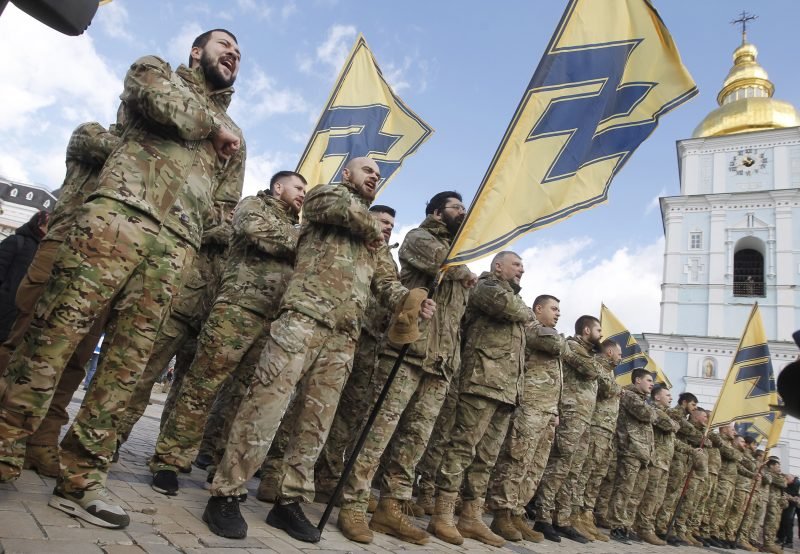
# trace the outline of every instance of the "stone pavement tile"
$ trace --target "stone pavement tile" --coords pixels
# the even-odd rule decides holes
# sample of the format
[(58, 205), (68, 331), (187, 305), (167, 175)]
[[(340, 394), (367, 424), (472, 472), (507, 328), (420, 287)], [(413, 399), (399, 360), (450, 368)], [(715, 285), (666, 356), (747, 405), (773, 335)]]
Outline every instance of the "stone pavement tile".
[(4, 513), (0, 519), (2, 523), (2, 539), (43, 539), (45, 536), (40, 526), (31, 514), (24, 512), (13, 512), (9, 511)]
[(248, 554), (248, 550), (243, 548), (203, 548), (201, 549), (186, 549), (184, 552), (187, 554)]
[(257, 538), (262, 544), (271, 549), (282, 554), (306, 554), (306, 552), (316, 552), (316, 549), (306, 548), (306, 551), (300, 549), (292, 543), (298, 543), (306, 547), (315, 546), (305, 543), (299, 543), (299, 541), (295, 541), (286, 534), (285, 537), (281, 537)]
[(139, 546), (135, 545), (111, 545), (102, 547), (105, 554), (145, 554), (145, 550)]
[(105, 529), (86, 523), (87, 527), (44, 526), (47, 536), (53, 541), (71, 541), (76, 542), (81, 541), (87, 544), (113, 544), (132, 545), (133, 541), (123, 530), (115, 529)]
[(190, 533), (171, 533), (165, 532), (161, 534), (170, 544), (178, 548), (192, 548), (201, 546), (197, 537)]
[(209, 548), (258, 548), (262, 546), (262, 543), (257, 538), (249, 537), (242, 539), (230, 539), (218, 536), (206, 529), (205, 534), (198, 534), (197, 538), (202, 546)]
[(163, 537), (155, 533), (153, 529), (141, 532), (131, 531), (126, 528), (126, 532), (136, 544), (142, 545), (149, 544), (156, 544), (169, 545), (169, 541)]
[(46, 526), (60, 526), (67, 527), (72, 526), (77, 527), (81, 526), (77, 519), (61, 511), (48, 506), (44, 499), (37, 499), (30, 501), (24, 501), (23, 504), (27, 507), (29, 512), (34, 516), (39, 525)]
[(148, 554), (181, 554), (181, 551), (173, 547), (168, 545), (152, 544), (143, 544), (142, 547)]
[(3, 538), (0, 543), (5, 550), (5, 554), (74, 554), (78, 553), (83, 554), (104, 554), (99, 546), (83, 542), (61, 541), (56, 542), (44, 540), (34, 540)]

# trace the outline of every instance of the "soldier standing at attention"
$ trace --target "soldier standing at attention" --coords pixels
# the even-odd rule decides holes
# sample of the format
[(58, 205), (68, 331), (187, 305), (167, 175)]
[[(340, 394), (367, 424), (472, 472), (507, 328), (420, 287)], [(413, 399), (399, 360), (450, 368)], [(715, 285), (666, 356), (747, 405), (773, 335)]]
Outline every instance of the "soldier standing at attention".
[[(492, 271), (482, 274), (470, 296), (465, 317), (465, 338), (462, 356), (461, 385), (455, 412), (455, 420), (437, 477), (436, 506), (428, 530), (440, 539), (453, 544), (462, 544), (464, 537), (472, 538), (493, 546), (502, 546), (506, 539), (493, 533), (482, 520), (483, 504), (490, 475), (507, 431), (511, 415), (520, 398), (524, 368), (525, 324), (534, 324), (532, 312), (519, 295), (521, 278), (524, 271), (521, 258), (515, 252), (505, 251), (497, 254), (492, 261)], [(453, 522), (455, 503), (460, 490), (463, 502), (457, 526)]]
[(90, 195), (72, 233), (57, 253), (51, 280), (36, 306), (34, 320), (8, 365), (8, 374), (16, 376), (0, 402), (0, 475), (13, 479), (22, 463), (14, 456), (12, 445), (34, 431), (47, 409), (64, 366), (103, 308), (116, 299), (104, 346), (107, 353), (94, 378), (80, 410), (61, 444), (61, 473), (49, 505), (97, 525), (118, 528), (129, 524), (129, 516), (107, 496), (105, 484), (109, 464), (116, 449), (115, 425), (124, 412), (136, 382), (146, 366), (154, 340), (180, 282), (185, 267), (189, 266), (200, 243), (205, 215), (210, 208), (217, 168), (233, 157), (241, 146), (241, 136), (226, 111), (241, 57), (235, 37), (226, 30), (214, 30), (199, 36), (191, 47), (190, 67), (180, 66), (175, 72), (165, 61), (153, 56), (138, 59), (126, 73), (123, 95), (126, 128), (119, 146), (112, 152), (101, 171), (98, 189)]
[(710, 537), (708, 542), (713, 546), (724, 549), (726, 516), (732, 502), (736, 481), (738, 464), (743, 454), (734, 444), (739, 440), (735, 435), (734, 423), (720, 427), (719, 432), (720, 440), (718, 446), (722, 462), (718, 474), (716, 491), (712, 506), (712, 510), (709, 518), (710, 522), (709, 529)]
[[(277, 502), (267, 516), (267, 523), (284, 530), (295, 539), (307, 542), (319, 542), (320, 534), (303, 513), (300, 502), (312, 502), (314, 497), (314, 465), (325, 443), (344, 383), (351, 367), (364, 311), (372, 291), (381, 303), (393, 307), (403, 302), (409, 292), (399, 281), (394, 267), (378, 254), (378, 250), (386, 247), (381, 225), (368, 211), (380, 178), (379, 166), (370, 158), (353, 158), (342, 170), (342, 184), (318, 185), (305, 197), (303, 223), (298, 244), (294, 272), (281, 302), (278, 319), (273, 323), (248, 391), (233, 422), (225, 453), (211, 486), (211, 496), (202, 517), (213, 533), (230, 538), (245, 538), (248, 527), (240, 512), (238, 497), (246, 492), (245, 485), (262, 463), (298, 383), (307, 376), (304, 386), (297, 393), (307, 397), (296, 420), (295, 440), (289, 443), (285, 455), (286, 472), (280, 483)], [(425, 298), (418, 306), (422, 318), (430, 318), (435, 310), (435, 302)]]

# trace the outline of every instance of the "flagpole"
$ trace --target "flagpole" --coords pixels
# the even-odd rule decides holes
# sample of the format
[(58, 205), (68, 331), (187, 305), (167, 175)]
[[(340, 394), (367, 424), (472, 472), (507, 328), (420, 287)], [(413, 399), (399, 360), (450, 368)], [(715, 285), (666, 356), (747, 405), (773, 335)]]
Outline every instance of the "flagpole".
[(747, 513), (751, 503), (752, 498), (761, 476), (761, 472), (765, 464), (767, 454), (769, 449), (766, 449), (764, 457), (764, 462), (759, 466), (757, 471), (754, 476), (753, 483), (747, 499), (743, 513), (742, 520), (739, 525), (734, 540), (734, 545), (738, 544)]
[[(679, 514), (682, 507), (686, 492), (688, 488), (690, 480), (694, 472), (694, 455), (692, 455), (692, 466), (689, 470), (675, 508), (668, 524), (665, 536), (665, 541), (669, 541), (676, 519)], [(699, 450), (703, 450), (708, 431), (707, 427), (700, 444)]]

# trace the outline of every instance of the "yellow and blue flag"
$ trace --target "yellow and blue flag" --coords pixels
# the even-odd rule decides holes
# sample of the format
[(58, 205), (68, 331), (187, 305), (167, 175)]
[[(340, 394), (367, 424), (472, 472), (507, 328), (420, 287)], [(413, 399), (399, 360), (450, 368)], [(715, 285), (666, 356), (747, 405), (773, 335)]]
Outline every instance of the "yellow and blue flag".
[(743, 419), (736, 421), (735, 426), (737, 434), (744, 436), (752, 436), (759, 444), (763, 441), (766, 441), (766, 445), (761, 445), (766, 449), (772, 449), (778, 444), (782, 431), (786, 416), (784, 412), (778, 411), (773, 411), (768, 414)]
[(382, 175), (377, 191), (381, 190), (401, 166), (406, 157), (414, 153), (432, 134), (432, 128), (413, 112), (393, 91), (385, 79), (363, 36), (359, 35), (338, 77), (333, 90), (295, 170), (306, 178), (309, 188), (322, 184), (341, 183), (341, 172), (349, 159), (366, 156), (376, 161)]
[(714, 427), (735, 421), (766, 416), (773, 412), (772, 405), (777, 405), (779, 398), (777, 394), (775, 380), (765, 331), (757, 302), (751, 312), (731, 366), (709, 420), (709, 426)]
[(610, 183), (636, 149), (654, 130), (661, 116), (697, 94), (695, 83), (682, 63), (676, 46), (654, 7), (646, 0), (571, 0), (523, 96), (482, 181), (468, 214), (445, 262), (445, 266), (467, 263), (501, 250), (523, 234), (551, 224), (606, 201)]
[(627, 385), (631, 383), (631, 372), (636, 368), (644, 368), (654, 375), (655, 382), (664, 385), (668, 388), (672, 388), (672, 384), (659, 366), (641, 348), (636, 340), (622, 323), (603, 303), (601, 309), (601, 326), (604, 338), (613, 340), (620, 345), (622, 352), (622, 361), (615, 369), (615, 380), (621, 385)]

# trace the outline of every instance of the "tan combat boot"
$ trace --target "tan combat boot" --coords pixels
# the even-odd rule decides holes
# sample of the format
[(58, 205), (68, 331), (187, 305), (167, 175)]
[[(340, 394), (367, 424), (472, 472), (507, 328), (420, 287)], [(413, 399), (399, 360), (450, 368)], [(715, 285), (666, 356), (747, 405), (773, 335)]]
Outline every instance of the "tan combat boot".
[(460, 545), (465, 541), (456, 527), (454, 521), (454, 513), (456, 500), (458, 493), (440, 491), (435, 499), (434, 511), (427, 529), (427, 531), (445, 542), (456, 545)]
[(523, 537), (521, 532), (513, 523), (510, 509), (500, 509), (494, 511), (494, 516), (490, 526), (490, 530), (509, 541), (516, 542), (521, 541)]
[(590, 533), (590, 537), (603, 542), (607, 542), (610, 540), (608, 536), (597, 528), (594, 521), (594, 516), (593, 512), (589, 510), (585, 510), (580, 517), (583, 523), (583, 527)]
[(267, 474), (262, 477), (257, 490), (256, 498), (260, 501), (271, 503), (275, 503), (277, 499), (279, 480), (277, 476)]
[(378, 504), (378, 499), (376, 495), (371, 491), (370, 490), (370, 494), (368, 502), (367, 512), (371, 514), (372, 514), (376, 511)]
[(763, 551), (768, 553), (777, 554), (781, 554), (783, 553), (783, 549), (774, 544), (769, 544), (771, 545), (764, 545)]
[(58, 445), (47, 446), (35, 445), (27, 445), (25, 455), (23, 469), (34, 469), (39, 475), (56, 478), (60, 475), (59, 452)]
[(750, 544), (748, 540), (742, 537), (739, 541), (737, 546), (738, 546), (747, 551), (752, 552), (758, 552), (758, 550), (754, 546)]
[(410, 543), (424, 545), (429, 542), (429, 535), (423, 530), (415, 526), (413, 522), (406, 516), (403, 510), (403, 501), (389, 498), (380, 498), (377, 508), (369, 524), (369, 528), (375, 531), (390, 535)]
[(651, 532), (637, 532), (640, 539), (647, 543), (652, 545), (663, 546), (667, 544), (667, 542), (659, 538), (654, 532), (650, 531)]
[(511, 518), (512, 523), (520, 532), (524, 540), (530, 541), (536, 543), (542, 542), (544, 539), (544, 535), (538, 531), (534, 530), (528, 523), (527, 519), (520, 515), (516, 515), (512, 513)]
[(420, 491), (417, 497), (416, 505), (423, 510), (423, 515), (434, 515), (435, 503), (434, 498), (432, 493), (425, 491)]
[(338, 517), (337, 526), (344, 536), (349, 540), (366, 544), (370, 544), (373, 540), (373, 533), (367, 524), (365, 513), (358, 509), (342, 508), (339, 513)]
[(576, 530), (582, 535), (590, 542), (594, 542), (595, 538), (593, 533), (592, 533), (586, 528), (582, 514), (578, 514), (571, 517), (568, 525), (572, 527)]
[(0, 483), (5, 482), (10, 482), (16, 480), (21, 474), (20, 468), (0, 461)]
[(491, 531), (485, 524), (482, 518), (483, 512), (483, 499), (476, 499), (462, 502), (462, 510), (456, 527), (462, 536), (466, 538), (471, 538), (492, 546), (499, 547), (505, 545), (505, 539)]

